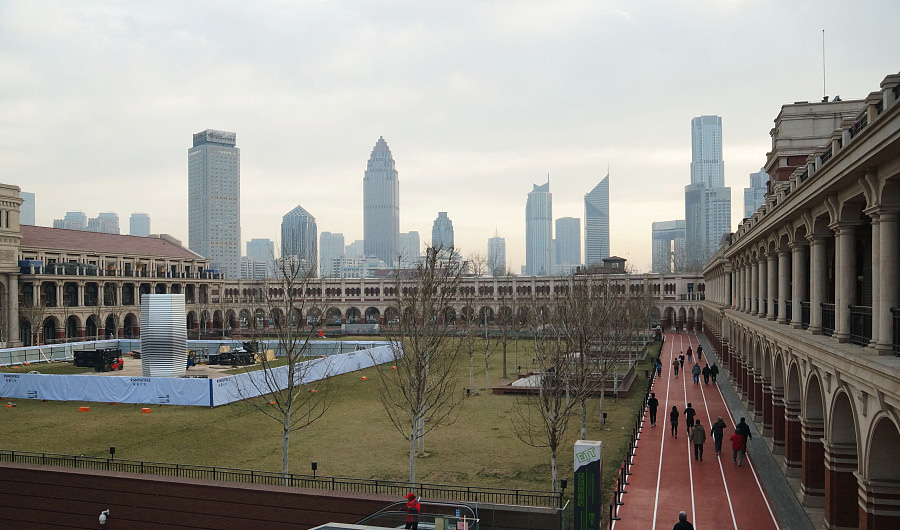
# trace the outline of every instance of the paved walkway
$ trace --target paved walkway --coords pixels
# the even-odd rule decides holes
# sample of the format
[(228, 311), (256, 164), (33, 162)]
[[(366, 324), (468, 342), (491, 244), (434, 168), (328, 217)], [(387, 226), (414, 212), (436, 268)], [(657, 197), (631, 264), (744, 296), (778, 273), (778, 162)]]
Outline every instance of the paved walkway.
[[(810, 523), (761, 438), (750, 423), (754, 437), (748, 448), (748, 456), (740, 468), (733, 462), (729, 438), (740, 418), (747, 415), (724, 374), (720, 373), (718, 384), (693, 383), (690, 368), (694, 365), (685, 360), (684, 370), (676, 377), (671, 362), (690, 346), (695, 353), (699, 344), (697, 335), (667, 334), (661, 354), (663, 363), (662, 376), (655, 380), (653, 391), (660, 402), (656, 427), (652, 427), (647, 416), (636, 449), (628, 485), (618, 512), (619, 520), (614, 522), (612, 528), (618, 530), (654, 529), (669, 530), (677, 521), (678, 512), (684, 509), (695, 528), (749, 530), (812, 529)], [(688, 439), (684, 411), (687, 403), (691, 403), (707, 435), (703, 462), (694, 458), (692, 445)], [(717, 456), (709, 428), (720, 415), (727, 424), (721, 454)], [(719, 361), (714, 357), (707, 359), (712, 349), (704, 340), (702, 359), (693, 358), (700, 366)], [(674, 436), (669, 421), (669, 414), (673, 406), (680, 412), (678, 428)], [(769, 481), (777, 487), (773, 491)]]

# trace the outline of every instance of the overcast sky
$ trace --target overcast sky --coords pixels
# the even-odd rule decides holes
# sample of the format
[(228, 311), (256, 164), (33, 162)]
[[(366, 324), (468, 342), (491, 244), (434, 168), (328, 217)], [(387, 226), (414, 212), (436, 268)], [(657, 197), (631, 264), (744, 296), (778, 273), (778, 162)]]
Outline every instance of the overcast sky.
[(209, 127), (236, 132), (241, 155), (242, 240), (279, 237), (281, 216), (300, 204), (317, 218), (319, 231), (343, 232), (347, 242), (362, 238), (362, 183), (367, 160), (379, 135), (386, 137), (400, 175), (400, 231), (417, 230), (427, 243), (437, 211), (448, 211), (461, 252), (486, 254), (486, 241), (496, 232), (507, 240), (507, 264), (517, 273), (524, 262), (526, 194), (550, 175), (554, 217), (584, 218), (583, 197), (610, 171), (611, 250), (641, 271), (650, 271), (651, 222), (684, 218), (683, 190), (690, 178), (690, 119), (707, 113), (722, 116), (726, 184), (732, 188), (732, 231), (743, 214), (743, 188), (764, 163), (773, 122), (783, 103), (823, 98), (822, 33), (825, 29), (826, 93), (846, 99), (864, 98), (900, 66), (896, 43), (900, 1), (676, 0), (642, 1), (291, 1), (80, 1), (0, 0), (0, 180), (37, 194), (37, 224), (49, 226), (69, 210), (118, 212), (124, 234), (132, 211), (148, 212), (153, 233), (170, 233), (187, 244), (187, 153), (193, 134)]

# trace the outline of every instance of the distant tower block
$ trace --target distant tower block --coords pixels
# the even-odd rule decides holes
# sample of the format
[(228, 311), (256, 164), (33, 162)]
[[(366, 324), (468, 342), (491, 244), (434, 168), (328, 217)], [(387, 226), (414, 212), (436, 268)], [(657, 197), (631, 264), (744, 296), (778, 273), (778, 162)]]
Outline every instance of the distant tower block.
[(141, 298), (141, 358), (144, 377), (181, 377), (185, 375), (187, 362), (187, 332), (185, 322), (185, 298), (183, 294), (144, 294)]

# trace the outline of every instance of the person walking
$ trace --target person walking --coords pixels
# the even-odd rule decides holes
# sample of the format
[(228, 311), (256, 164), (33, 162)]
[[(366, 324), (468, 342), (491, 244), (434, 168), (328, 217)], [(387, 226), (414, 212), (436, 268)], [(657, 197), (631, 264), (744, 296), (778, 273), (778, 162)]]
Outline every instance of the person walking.
[(724, 429), (728, 427), (723, 420), (722, 416), (718, 416), (717, 420), (712, 426), (710, 432), (714, 440), (715, 450), (717, 455), (721, 454), (720, 453), (724, 434)]
[(710, 373), (711, 379), (714, 384), (717, 382), (717, 376), (719, 372), (719, 369), (715, 363), (714, 363), (710, 369)]
[(694, 384), (699, 384), (699, 378), (701, 373), (701, 369), (699, 366), (699, 364), (695, 363), (691, 370), (692, 375)]
[(660, 359), (658, 357), (656, 364), (657, 377), (661, 376), (662, 368), (662, 364)]
[(672, 364), (673, 366), (673, 371), (674, 377), (678, 377), (679, 369), (679, 361), (678, 359), (674, 359)]
[(651, 427), (655, 427), (657, 415), (657, 410), (659, 402), (655, 397), (655, 393), (651, 393), (650, 397), (648, 400), (648, 409)]
[(707, 385), (709, 384), (710, 374), (710, 368), (708, 363), (707, 363), (702, 370), (702, 374), (704, 379), (704, 384)]
[(698, 345), (697, 352), (697, 359), (698, 363), (702, 358), (702, 354), (703, 350), (702, 346)]
[(685, 356), (683, 352), (679, 355), (679, 364), (683, 371), (683, 369), (685, 358)]
[(695, 409), (692, 408), (692, 404), (689, 402), (684, 412), (686, 419), (687, 430), (687, 434), (689, 437), (691, 433), (691, 429), (694, 424), (694, 420), (696, 413)]
[(692, 362), (693, 351), (691, 346), (690, 345), (687, 349), (686, 353), (687, 355), (687, 359), (689, 363)]
[(742, 459), (743, 459), (745, 443), (744, 437), (737, 431), (730, 438), (732, 443), (733, 455), (733, 463), (737, 463), (740, 468)]
[(743, 452), (745, 456), (747, 453), (747, 444), (752, 438), (752, 434), (750, 431), (749, 425), (745, 422), (745, 418), (742, 416), (739, 423), (736, 427), (736, 431), (742, 435), (743, 441)]
[(705, 431), (702, 426), (700, 420), (696, 420), (693, 428), (691, 429), (689, 437), (694, 446), (694, 454), (695, 460), (703, 461), (703, 444), (705, 443), (706, 435)]
[(679, 417), (679, 413), (676, 406), (673, 406), (670, 414), (671, 432), (674, 437), (677, 438), (678, 423)]
[(421, 510), (421, 506), (414, 492), (410, 492), (404, 497), (408, 500), (404, 509), (407, 513), (406, 520), (405, 529), (418, 530), (419, 516)]
[(673, 530), (694, 530), (693, 525), (687, 521), (686, 511), (681, 511), (678, 515), (678, 522), (674, 525)]

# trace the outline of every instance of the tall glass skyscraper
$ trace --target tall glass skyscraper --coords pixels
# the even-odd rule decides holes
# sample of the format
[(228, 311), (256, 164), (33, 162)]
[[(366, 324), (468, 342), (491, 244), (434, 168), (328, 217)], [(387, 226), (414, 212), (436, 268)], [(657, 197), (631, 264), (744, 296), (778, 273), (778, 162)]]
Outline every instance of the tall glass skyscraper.
[(412, 231), (399, 234), (399, 254), (401, 257), (401, 261), (404, 261), (408, 264), (416, 262), (420, 256), (421, 250), (420, 237), (418, 231)]
[(432, 234), (432, 247), (445, 252), (454, 247), (454, 232), (452, 222), (449, 218), (446, 212), (438, 212), (438, 216), (433, 223)]
[(344, 235), (341, 233), (321, 232), (320, 237), (319, 253), (320, 255), (320, 269), (322, 277), (332, 277), (334, 274), (334, 259), (344, 257), (345, 242)]
[(133, 236), (148, 237), (150, 233), (150, 218), (148, 214), (144, 213), (134, 213), (130, 216), (129, 225), (129, 234)]
[(318, 240), (317, 226), (315, 217), (310, 214), (303, 207), (299, 205), (283, 216), (281, 228), (281, 259), (287, 259), (292, 256), (314, 265), (318, 265), (318, 254), (317, 250)]
[(236, 133), (209, 129), (193, 135), (193, 147), (188, 150), (188, 197), (189, 217), (188, 238), (190, 250), (210, 259), (210, 267), (218, 269), (230, 278), (238, 278), (240, 273), (241, 240), (240, 235), (240, 151), (236, 146)]
[(722, 121), (720, 116), (698, 116), (691, 120), (692, 153), (691, 172), (691, 184), (702, 183), (709, 188), (719, 188), (724, 187), (724, 164), (722, 154)]
[(364, 251), (366, 256), (373, 256), (390, 265), (397, 261), (399, 248), (399, 181), (394, 159), (386, 142), (383, 137), (379, 137), (369, 158), (364, 178), (363, 202), (364, 212)]
[(717, 116), (702, 116), (691, 119), (692, 146), (691, 182), (685, 189), (685, 247), (684, 266), (689, 270), (698, 270), (719, 247), (723, 235), (730, 232), (731, 203), (730, 188), (724, 187), (724, 163), (722, 159), (722, 125), (721, 118)]
[(760, 172), (749, 174), (750, 182), (750, 188), (744, 188), (744, 218), (749, 218), (754, 214), (765, 201), (765, 196), (768, 188), (767, 184), (769, 180), (769, 176), (764, 169), (760, 169)]
[(609, 195), (609, 174), (585, 196), (585, 265), (603, 265), (603, 259), (610, 257), (610, 241), (609, 226), (610, 218)]
[(533, 190), (528, 195), (526, 206), (526, 254), (525, 275), (549, 275), (553, 273), (552, 258), (552, 195), (549, 189), (549, 178), (547, 183), (543, 185), (533, 185)]
[(568, 274), (577, 267), (581, 265), (581, 238), (580, 219), (571, 217), (564, 217), (556, 220), (554, 246), (553, 244), (554, 256), (555, 274)]
[(491, 275), (496, 276), (502, 276), (506, 274), (506, 256), (505, 239), (496, 235), (496, 232), (494, 237), (488, 239), (488, 270)]

